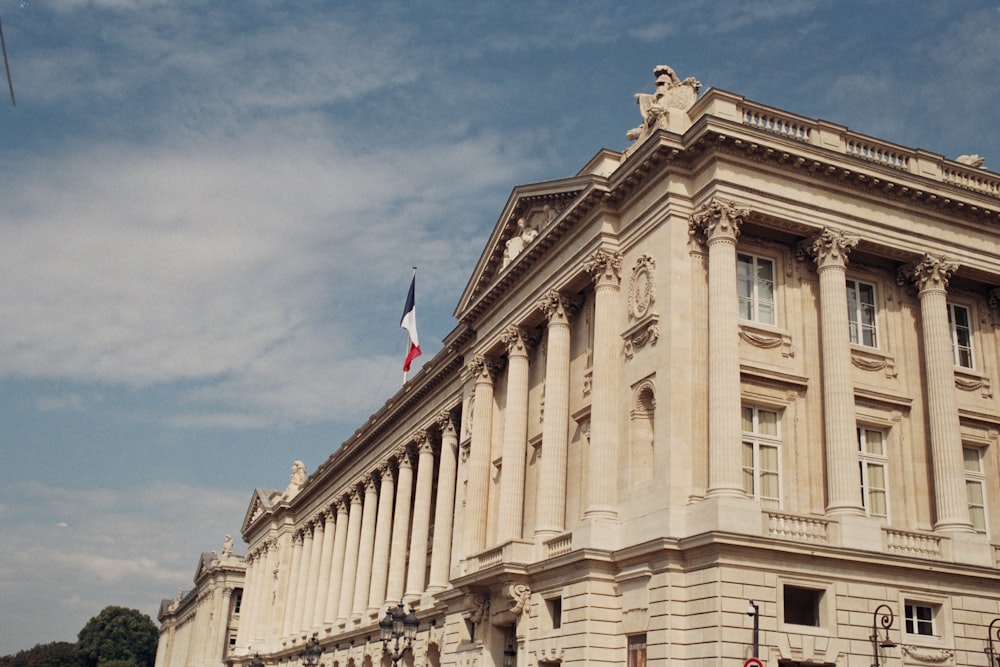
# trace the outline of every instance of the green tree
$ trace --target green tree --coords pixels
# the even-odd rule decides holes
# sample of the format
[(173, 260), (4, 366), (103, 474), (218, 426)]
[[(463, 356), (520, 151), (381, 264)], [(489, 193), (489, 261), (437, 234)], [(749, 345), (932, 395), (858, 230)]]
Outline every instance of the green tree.
[(14, 655), (0, 657), (0, 667), (76, 667), (78, 658), (76, 644), (68, 642), (53, 642), (48, 644), (39, 644), (32, 648), (21, 651)]
[(117, 606), (108, 606), (96, 616), (90, 619), (79, 633), (77, 646), (82, 667), (154, 667), (158, 637), (157, 627), (150, 617), (136, 610)]

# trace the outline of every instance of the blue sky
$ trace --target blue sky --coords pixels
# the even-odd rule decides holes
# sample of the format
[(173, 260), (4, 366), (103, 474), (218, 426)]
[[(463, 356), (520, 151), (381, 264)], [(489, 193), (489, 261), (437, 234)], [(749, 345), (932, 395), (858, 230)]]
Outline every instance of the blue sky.
[(398, 325), (412, 266), (417, 265), (417, 323), (426, 360), (453, 326), (452, 310), (512, 186), (573, 175), (600, 148), (622, 149), (639, 116), (632, 94), (651, 91), (656, 64), (766, 104), (951, 157), (978, 152), (994, 170), (1000, 163), (997, 73), (1000, 69), (1000, 2), (741, 1), (472, 3), (464, 2), (203, 2), (140, 0), (0, 0), (0, 11), (18, 106), (0, 94), (0, 603), (0, 656), (47, 641), (73, 640), (84, 623), (109, 603), (135, 607), (154, 617), (160, 599), (190, 587), (199, 552), (220, 549), (225, 533), (236, 537), (253, 487), (285, 488), (291, 463), (301, 458), (311, 472), (399, 387), (405, 337)]

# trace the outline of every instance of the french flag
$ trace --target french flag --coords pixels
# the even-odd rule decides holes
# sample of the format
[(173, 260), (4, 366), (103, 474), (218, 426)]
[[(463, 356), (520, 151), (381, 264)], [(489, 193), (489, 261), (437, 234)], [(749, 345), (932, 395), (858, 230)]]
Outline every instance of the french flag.
[(403, 369), (404, 373), (409, 371), (411, 363), (415, 358), (421, 355), (421, 351), (418, 340), (415, 312), (415, 272), (409, 288), (409, 289), (400, 326), (408, 332), (408, 350), (403, 365)]

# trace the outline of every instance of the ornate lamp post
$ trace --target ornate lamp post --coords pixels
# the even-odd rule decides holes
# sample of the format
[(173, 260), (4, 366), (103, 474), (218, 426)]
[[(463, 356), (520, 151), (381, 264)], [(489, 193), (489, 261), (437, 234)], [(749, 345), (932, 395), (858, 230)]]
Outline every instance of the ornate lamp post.
[[(870, 637), (873, 649), (873, 657), (874, 661), (871, 667), (880, 667), (879, 654), (879, 648), (891, 648), (897, 645), (889, 639), (888, 629), (892, 626), (894, 615), (890, 607), (885, 604), (881, 604), (876, 609), (873, 615), (872, 633)], [(878, 627), (881, 624), (883, 634), (880, 638)]]
[(994, 648), (994, 637), (1000, 641), (1000, 617), (999, 617), (992, 620), (988, 628), (986, 653), (989, 657), (991, 661), (996, 662), (997, 667), (1000, 667), (1000, 655), (997, 654)]
[(516, 650), (512, 644), (508, 644), (504, 651), (503, 658), (503, 667), (515, 667), (516, 663)]
[[(389, 656), (395, 666), (408, 650), (411, 649), (412, 643), (416, 636), (419, 622), (412, 609), (407, 613), (401, 601), (395, 609), (387, 609), (386, 614), (379, 624), (381, 637), (383, 644), (383, 653)], [(393, 642), (393, 649), (389, 648), (390, 642)]]
[(302, 659), (305, 667), (314, 667), (319, 664), (319, 659), (324, 650), (320, 645), (319, 641), (315, 633), (312, 638), (307, 642), (301, 654)]

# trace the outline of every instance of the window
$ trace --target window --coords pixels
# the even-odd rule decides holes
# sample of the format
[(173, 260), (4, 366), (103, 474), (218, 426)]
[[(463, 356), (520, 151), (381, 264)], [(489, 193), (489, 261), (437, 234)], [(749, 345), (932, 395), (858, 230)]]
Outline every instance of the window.
[(861, 497), (863, 507), (869, 516), (887, 518), (887, 458), (885, 448), (885, 435), (882, 431), (864, 427), (857, 427), (860, 463)]
[(947, 304), (949, 327), (951, 335), (954, 359), (954, 365), (965, 368), (973, 369), (971, 325), (969, 309), (961, 305)]
[(239, 616), (241, 608), (242, 600), (242, 590), (237, 590), (234, 595), (233, 612), (233, 616)]
[(739, 317), (744, 320), (773, 325), (775, 320), (774, 260), (747, 254), (738, 254), (737, 261), (739, 304)]
[(562, 612), (562, 597), (557, 597), (555, 598), (550, 598), (545, 600), (547, 610), (549, 614), (552, 629), (557, 629), (561, 628)]
[(820, 626), (820, 607), (824, 592), (823, 590), (787, 585), (783, 586), (783, 617), (785, 623), (816, 627)]
[(986, 533), (985, 495), (984, 491), (985, 477), (982, 462), (982, 452), (979, 448), (971, 447), (964, 447), (963, 451), (965, 475), (970, 521), (977, 532)]
[(763, 507), (780, 508), (779, 447), (780, 446), (778, 412), (750, 406), (742, 406), (743, 454), (743, 484), (745, 493), (760, 501)]
[(927, 636), (935, 636), (934, 625), (934, 621), (936, 614), (937, 606), (928, 604), (907, 602), (904, 606), (905, 624), (905, 630), (906, 634)]
[(631, 635), (627, 639), (627, 667), (646, 667), (646, 634)]
[(878, 347), (876, 324), (875, 286), (871, 284), (850, 280), (846, 280), (850, 337), (851, 343), (874, 348)]

